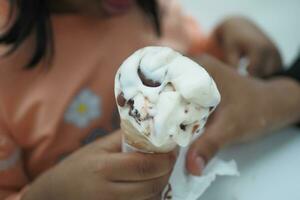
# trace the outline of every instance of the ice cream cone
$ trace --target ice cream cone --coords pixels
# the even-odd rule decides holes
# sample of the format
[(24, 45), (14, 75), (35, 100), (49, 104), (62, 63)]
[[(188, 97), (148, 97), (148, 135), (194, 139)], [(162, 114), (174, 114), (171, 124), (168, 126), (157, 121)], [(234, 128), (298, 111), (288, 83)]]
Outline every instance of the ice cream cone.
[[(157, 147), (155, 146), (142, 134), (127, 120), (121, 120), (121, 128), (123, 131), (123, 142), (122, 146), (123, 148), (123, 152), (133, 152), (154, 153), (166, 153), (172, 151), (177, 146), (175, 143), (171, 145), (166, 145), (162, 147)], [(162, 194), (161, 199), (162, 200), (172, 200), (172, 191), (170, 183), (166, 186), (166, 187)]]
[(171, 151), (177, 147), (176, 143), (171, 144), (162, 146), (163, 147), (158, 147), (154, 146), (144, 135), (146, 135), (141, 133), (127, 120), (121, 119), (121, 128), (123, 131), (123, 142), (127, 144), (125, 145), (130, 148), (131, 147), (135, 150), (146, 153), (166, 153)]
[[(194, 138), (198, 137), (209, 116), (213, 111), (220, 101), (220, 96), (216, 84), (208, 73), (200, 66), (197, 63), (166, 47), (147, 47), (137, 51), (124, 61), (117, 73), (115, 79), (115, 95), (121, 120), (121, 128), (123, 131), (123, 152), (162, 153), (167, 153), (173, 151), (178, 146), (185, 148), (178, 155), (182, 155)], [(177, 189), (178, 182), (174, 182), (171, 176), (170, 182), (162, 193), (161, 200), (167, 200), (176, 199), (174, 191)], [(178, 159), (175, 164), (174, 169), (174, 173), (183, 172), (181, 177), (185, 177), (185, 156), (184, 159)], [(178, 171), (178, 168), (183, 170)]]

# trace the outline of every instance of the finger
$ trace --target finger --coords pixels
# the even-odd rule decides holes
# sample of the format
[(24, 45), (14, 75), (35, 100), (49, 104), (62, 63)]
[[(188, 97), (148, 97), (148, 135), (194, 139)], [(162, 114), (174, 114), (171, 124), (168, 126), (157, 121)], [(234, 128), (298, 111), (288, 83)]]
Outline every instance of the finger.
[(246, 55), (249, 59), (249, 64), (248, 71), (250, 75), (255, 76), (260, 76), (262, 74), (262, 70), (263, 66), (262, 65), (264, 57), (262, 54), (255, 50), (254, 50), (247, 54)]
[(263, 67), (261, 77), (266, 77), (276, 70), (277, 67), (273, 58), (272, 55), (270, 55), (266, 62), (266, 65)]
[(190, 147), (187, 154), (186, 163), (187, 170), (192, 174), (198, 176), (200, 176), (205, 166), (210, 160), (218, 151), (223, 145), (224, 144), (221, 143), (226, 141), (221, 138), (217, 137), (217, 133), (221, 131), (222, 130), (219, 125), (216, 125), (214, 121), (214, 123), (207, 127), (205, 131)]
[(172, 171), (174, 165), (176, 160), (176, 152), (169, 152), (171, 153), (159, 154), (154, 154), (132, 153), (126, 153), (112, 154), (107, 162), (109, 163), (106, 170), (106, 175), (109, 180), (114, 181), (137, 181), (148, 180), (160, 177), (165, 175)]
[(251, 53), (250, 51), (250, 63), (249, 70), (250, 74), (259, 77), (263, 77), (266, 75), (266, 71), (268, 63), (269, 61), (273, 59), (272, 56), (272, 51), (268, 50), (270, 49), (266, 47), (261, 47), (257, 49), (255, 49), (253, 48)]
[(161, 200), (162, 198), (161, 194), (159, 194), (155, 196), (150, 198), (144, 199), (147, 200)]
[(266, 64), (266, 68), (265, 66), (263, 76), (266, 77), (271, 75), (279, 71), (280, 71), (281, 67), (282, 67), (282, 63), (281, 58), (279, 53), (275, 51), (271, 54), (270, 55)]
[(222, 25), (218, 28), (217, 28), (214, 34), (214, 38), (216, 38), (216, 40), (221, 48), (223, 52), (224, 57), (223, 60), (232, 67), (233, 67), (237, 68), (238, 66), (239, 60), (242, 54), (242, 50), (240, 47), (240, 46), (235, 38), (235, 36), (230, 35), (232, 34), (227, 33), (226, 29), (224, 25), (222, 27)]
[[(208, 55), (203, 54), (199, 56), (194, 58), (195, 62), (199, 63), (199, 64), (205, 68), (216, 82), (219, 87), (220, 91), (222, 91), (223, 84), (219, 81), (224, 80), (224, 73), (220, 73), (220, 69), (222, 71), (228, 71), (226, 70), (235, 71), (234, 69), (229, 67), (221, 61), (213, 57)], [(236, 73), (228, 72), (232, 75)]]
[(211, 56), (207, 54), (202, 54), (199, 56), (194, 58), (195, 61), (202, 65), (206, 67), (207, 66), (216, 66), (218, 68), (223, 67), (224, 63), (222, 66), (222, 61), (219, 60), (214, 57)]
[(116, 182), (115, 185), (117, 192), (118, 190), (120, 194), (123, 194), (124, 199), (140, 200), (143, 199), (154, 199), (158, 197), (161, 197), (161, 195), (163, 191), (167, 185), (168, 184), (171, 173), (168, 173), (168, 174), (162, 177), (145, 181), (139, 182)]
[(119, 130), (112, 133), (95, 141), (93, 145), (94, 147), (100, 150), (101, 148), (102, 152), (104, 150), (108, 152), (121, 152), (122, 140), (122, 135), (121, 130)]
[(228, 39), (226, 40), (225, 40), (223, 48), (225, 58), (224, 58), (226, 63), (230, 65), (232, 67), (237, 68), (239, 63), (240, 58), (242, 53), (239, 47), (231, 41)]

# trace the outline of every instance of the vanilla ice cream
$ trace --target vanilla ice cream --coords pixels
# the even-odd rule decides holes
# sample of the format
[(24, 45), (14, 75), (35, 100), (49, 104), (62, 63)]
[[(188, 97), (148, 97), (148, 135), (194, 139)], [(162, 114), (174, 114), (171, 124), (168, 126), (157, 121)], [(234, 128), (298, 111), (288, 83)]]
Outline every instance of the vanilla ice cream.
[[(200, 133), (206, 122), (210, 114), (220, 102), (220, 94), (214, 81), (204, 68), (192, 60), (167, 47), (146, 47), (137, 51), (124, 61), (117, 73), (115, 79), (115, 94), (121, 119), (123, 126), (136, 130), (133, 137), (128, 136), (133, 140), (139, 137), (163, 152), (172, 150), (176, 145), (187, 146), (191, 141), (193, 136)], [(134, 146), (134, 141), (129, 144)], [(133, 134), (128, 131), (127, 134)], [(139, 146), (136, 148), (144, 148)]]

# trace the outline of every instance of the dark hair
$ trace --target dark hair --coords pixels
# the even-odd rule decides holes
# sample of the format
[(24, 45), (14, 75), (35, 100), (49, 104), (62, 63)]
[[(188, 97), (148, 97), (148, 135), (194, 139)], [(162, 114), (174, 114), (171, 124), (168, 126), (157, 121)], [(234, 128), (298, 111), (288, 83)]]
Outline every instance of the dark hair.
[[(12, 13), (17, 11), (17, 15), (15, 20), (7, 32), (0, 36), (0, 44), (12, 45), (11, 49), (7, 52), (6, 56), (12, 53), (19, 48), (22, 43), (26, 40), (31, 33), (35, 33), (35, 49), (33, 54), (30, 60), (25, 66), (26, 69), (32, 69), (46, 56), (51, 59), (53, 52), (53, 47), (52, 30), (50, 18), (50, 12), (48, 2), (48, 0), (9, 0), (11, 9), (10, 14), (12, 18)], [(156, 0), (136, 0), (138, 5), (152, 21), (155, 27), (157, 34), (160, 35), (160, 30), (159, 17), (158, 6)]]
[(160, 22), (159, 17), (159, 9), (156, 0), (137, 0), (137, 3), (144, 12), (149, 16), (152, 21), (152, 22), (154, 25), (156, 32), (158, 36), (161, 36)]

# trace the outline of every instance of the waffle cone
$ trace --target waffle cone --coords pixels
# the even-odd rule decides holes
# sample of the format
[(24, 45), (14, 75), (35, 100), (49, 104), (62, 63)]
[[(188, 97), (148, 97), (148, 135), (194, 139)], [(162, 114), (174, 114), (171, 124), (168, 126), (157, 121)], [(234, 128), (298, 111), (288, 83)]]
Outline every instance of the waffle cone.
[(121, 119), (121, 128), (123, 131), (123, 142), (137, 150), (142, 152), (153, 153), (166, 153), (171, 151), (176, 148), (176, 144), (165, 145), (161, 147), (154, 146), (144, 135), (145, 134), (140, 133), (128, 120), (125, 120)]

